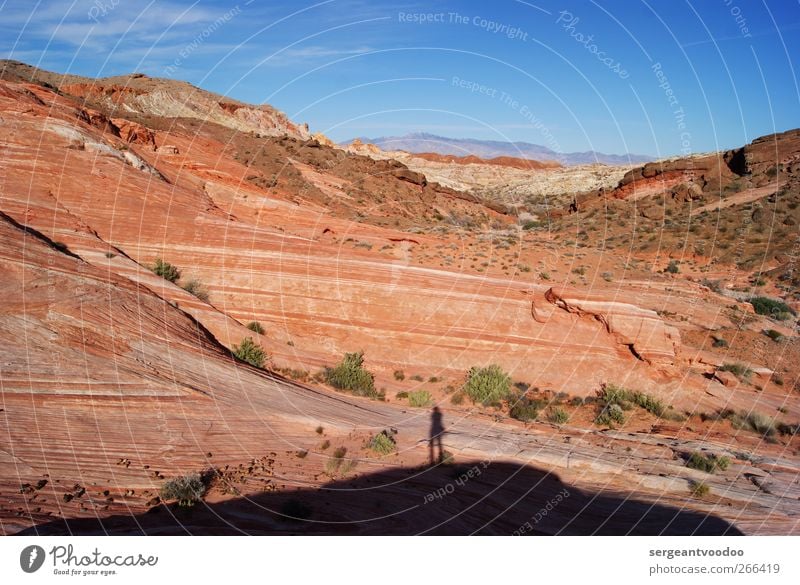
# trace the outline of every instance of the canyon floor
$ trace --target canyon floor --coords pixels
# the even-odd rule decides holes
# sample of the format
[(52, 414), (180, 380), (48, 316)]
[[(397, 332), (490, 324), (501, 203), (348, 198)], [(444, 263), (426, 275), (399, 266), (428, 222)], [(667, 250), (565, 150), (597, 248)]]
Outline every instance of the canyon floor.
[[(800, 131), (765, 137), (734, 151), (623, 167), (565, 167), (514, 160), (460, 160), (380, 151), (365, 144), (339, 148), (267, 106), (250, 106), (182, 84), (133, 75), (94, 81), (40, 71), (15, 62), (0, 62), (0, 395), (0, 529), (3, 533), (218, 534), (795, 534), (800, 532), (800, 346), (797, 335), (798, 277), (794, 267), (800, 217)], [(470, 369), (495, 364), (510, 375), (517, 400), (536, 402), (539, 415), (518, 421), (511, 400), (487, 406), (465, 399), (462, 388)], [(353, 396), (326, 384), (325, 371), (352, 352), (361, 352), (381, 399)], [(191, 508), (160, 499), (163, 482), (194, 471), (204, 475), (208, 492)], [(616, 424), (598, 419), (604, 389), (621, 386), (661, 407), (630, 405)], [(445, 458), (428, 461), (433, 405), (443, 415)], [(246, 363), (231, 353), (249, 336), (269, 354), (264, 368)], [(158, 258), (180, 269), (173, 283), (151, 270)], [(385, 430), (395, 444), (390, 453), (377, 453), (370, 441)], [(728, 463), (708, 472), (688, 464), (694, 455)], [(756, 311), (753, 297), (773, 299), (778, 311)]]

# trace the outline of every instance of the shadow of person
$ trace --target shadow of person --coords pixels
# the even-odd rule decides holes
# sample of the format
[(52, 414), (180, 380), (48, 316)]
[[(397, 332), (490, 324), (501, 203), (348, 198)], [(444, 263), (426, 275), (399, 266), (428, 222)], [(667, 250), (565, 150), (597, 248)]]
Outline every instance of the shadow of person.
[[(442, 413), (438, 406), (433, 408), (431, 415), (431, 424), (429, 436), (430, 462), (431, 465), (442, 462), (444, 457), (444, 453), (442, 445), (442, 436), (445, 432)], [(438, 447), (438, 454), (435, 458), (435, 452)]]

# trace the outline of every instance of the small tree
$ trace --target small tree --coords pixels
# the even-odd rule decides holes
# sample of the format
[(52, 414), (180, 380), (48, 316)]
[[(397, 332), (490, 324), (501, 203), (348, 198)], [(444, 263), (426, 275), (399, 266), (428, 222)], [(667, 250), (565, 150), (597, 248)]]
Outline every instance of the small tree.
[(176, 266), (164, 261), (160, 258), (157, 258), (151, 270), (157, 275), (173, 283), (177, 281), (180, 277), (180, 271)]
[(502, 369), (499, 365), (491, 365), (483, 368), (474, 367), (470, 369), (467, 380), (463, 388), (467, 395), (475, 402), (479, 402), (484, 405), (497, 404), (509, 395), (511, 384), (511, 379)]
[(267, 357), (266, 353), (261, 346), (255, 343), (251, 337), (245, 337), (239, 346), (234, 346), (234, 355), (239, 359), (259, 368), (263, 367)]

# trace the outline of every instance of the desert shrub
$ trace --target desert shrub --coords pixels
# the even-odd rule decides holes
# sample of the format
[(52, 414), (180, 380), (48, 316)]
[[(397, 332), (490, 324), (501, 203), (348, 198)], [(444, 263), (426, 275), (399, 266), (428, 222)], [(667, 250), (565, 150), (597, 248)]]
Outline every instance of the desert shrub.
[(712, 454), (708, 455), (705, 455), (699, 452), (692, 452), (685, 463), (687, 467), (709, 473), (713, 473), (718, 469), (724, 471), (730, 466), (730, 459), (725, 456), (718, 457)]
[(468, 374), (467, 380), (463, 388), (466, 394), (471, 398), (473, 402), (478, 402), (484, 405), (497, 404), (502, 400), (508, 397), (511, 385), (511, 378), (497, 365), (492, 365), (482, 368), (472, 367)]
[(753, 297), (748, 300), (753, 307), (755, 312), (760, 315), (765, 315), (780, 320), (786, 320), (795, 315), (795, 311), (784, 302), (766, 297)]
[(664, 404), (659, 400), (649, 395), (639, 392), (635, 392), (633, 395), (633, 402), (641, 408), (659, 417), (664, 417), (667, 410)]
[(565, 424), (569, 419), (569, 415), (564, 409), (556, 407), (549, 410), (547, 414), (547, 420), (552, 423), (559, 424)]
[(544, 400), (530, 398), (524, 394), (520, 394), (514, 399), (510, 400), (511, 405), (509, 415), (513, 418), (525, 422), (535, 421), (538, 416), (540, 409), (544, 407), (546, 403)]
[(180, 277), (180, 272), (178, 268), (171, 264), (162, 260), (161, 258), (157, 258), (151, 269), (155, 274), (173, 283), (177, 281)]
[(200, 474), (195, 472), (189, 474), (171, 479), (165, 482), (160, 489), (160, 497), (164, 500), (177, 500), (180, 506), (193, 506), (197, 501), (201, 500), (206, 490), (206, 486)]
[(754, 432), (765, 437), (772, 437), (776, 431), (774, 419), (761, 413), (755, 412), (750, 412), (745, 417), (745, 421), (748, 427)]
[(347, 452), (347, 448), (342, 446), (340, 446), (335, 449), (333, 453), (333, 457), (337, 459), (343, 459)]
[(710, 492), (710, 487), (703, 482), (696, 482), (692, 481), (690, 485), (690, 490), (691, 494), (697, 497), (702, 497), (707, 496)]
[(595, 424), (606, 426), (611, 426), (615, 423), (620, 424), (624, 424), (625, 421), (624, 412), (621, 406), (615, 403), (611, 403), (604, 406), (595, 419)]
[(724, 338), (718, 337), (713, 337), (712, 346), (716, 348), (724, 348), (728, 347), (728, 343), (727, 342)]
[(403, 371), (401, 370), (395, 370), (393, 374), (396, 381), (402, 381), (405, 379), (405, 375)]
[(261, 346), (255, 343), (251, 337), (245, 337), (239, 346), (234, 346), (234, 355), (239, 359), (259, 368), (263, 367), (267, 357), (266, 353)]
[(422, 382), (424, 381), (424, 379), (421, 375), (417, 374), (409, 378), (413, 381)]
[(454, 393), (451, 397), (450, 402), (454, 405), (459, 405), (463, 404), (465, 395), (463, 391), (461, 391)]
[(346, 353), (341, 362), (333, 368), (326, 368), (325, 375), (326, 381), (332, 386), (340, 390), (348, 391), (358, 396), (364, 396), (379, 399), (383, 399), (383, 395), (376, 390), (374, 384), (374, 376), (363, 367), (363, 352), (356, 353)]
[(326, 439), (320, 446), (320, 450), (327, 450), (330, 446), (331, 445), (330, 441)]
[(782, 341), (784, 337), (781, 333), (773, 329), (763, 331), (765, 335), (777, 343)]
[(740, 363), (727, 363), (729, 364), (724, 364), (717, 369), (720, 371), (727, 371), (732, 373), (736, 376), (741, 379), (748, 379), (752, 374), (752, 370), (745, 365)]
[(182, 286), (185, 291), (202, 301), (207, 302), (209, 301), (209, 294), (207, 289), (199, 280), (195, 279), (191, 279)]
[(675, 260), (671, 260), (665, 270), (668, 273), (672, 274), (676, 274), (680, 271), (678, 262)]
[(396, 394), (396, 398), (399, 399), (407, 399), (409, 396), (409, 392), (405, 391), (401, 391)]
[(783, 423), (779, 423), (777, 426), (777, 430), (781, 436), (788, 436), (792, 437), (800, 433), (800, 423), (791, 424)]
[(395, 439), (386, 431), (382, 431), (371, 438), (368, 446), (371, 450), (382, 455), (386, 455), (394, 451), (396, 447)]
[(250, 321), (246, 326), (246, 328), (252, 331), (257, 334), (262, 335), (265, 333), (265, 329), (263, 327), (260, 322), (254, 321)]
[(324, 432), (324, 427), (320, 425), (316, 427), (315, 432), (320, 435), (322, 435)]
[(408, 393), (409, 405), (413, 407), (427, 407), (431, 405), (433, 401), (430, 392), (423, 390), (416, 390)]

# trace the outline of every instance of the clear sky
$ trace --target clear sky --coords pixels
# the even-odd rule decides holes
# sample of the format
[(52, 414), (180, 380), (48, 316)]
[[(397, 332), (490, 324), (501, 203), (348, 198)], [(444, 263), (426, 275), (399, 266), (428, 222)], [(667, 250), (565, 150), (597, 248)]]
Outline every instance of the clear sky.
[(420, 131), (455, 137), (534, 142), (562, 152), (590, 150), (663, 156), (739, 146), (759, 136), (800, 126), (800, 96), (797, 67), (800, 54), (800, 5), (797, 0), (558, 0), (506, 0), (407, 2), (354, 0), (201, 2), (106, 0), (0, 0), (0, 54), (48, 69), (90, 76), (109, 76), (133, 71), (184, 80), (246, 102), (273, 104), (294, 119), (339, 140), (360, 136), (396, 135)]

